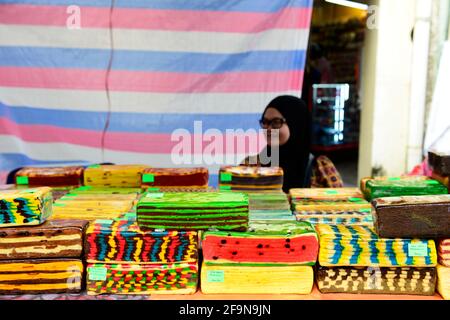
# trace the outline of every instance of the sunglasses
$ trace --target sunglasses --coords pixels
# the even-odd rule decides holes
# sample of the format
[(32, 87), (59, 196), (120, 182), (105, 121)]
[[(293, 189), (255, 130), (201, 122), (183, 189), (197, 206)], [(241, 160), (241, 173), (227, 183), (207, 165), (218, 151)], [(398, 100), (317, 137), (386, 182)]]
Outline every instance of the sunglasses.
[(261, 127), (265, 129), (269, 127), (269, 126), (273, 129), (279, 129), (287, 122), (286, 119), (282, 118), (275, 118), (270, 120), (265, 118), (259, 120)]

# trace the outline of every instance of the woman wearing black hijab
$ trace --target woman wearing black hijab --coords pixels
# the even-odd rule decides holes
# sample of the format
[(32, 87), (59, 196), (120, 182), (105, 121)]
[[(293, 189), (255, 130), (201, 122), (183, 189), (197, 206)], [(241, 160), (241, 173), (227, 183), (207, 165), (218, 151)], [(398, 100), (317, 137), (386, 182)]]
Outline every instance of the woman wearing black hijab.
[[(279, 166), (284, 170), (284, 176), (283, 191), (287, 192), (293, 188), (326, 187), (343, 187), (342, 180), (333, 163), (326, 156), (314, 157), (311, 153), (311, 117), (308, 109), (303, 100), (293, 96), (279, 96), (270, 102), (265, 109), (260, 121), (262, 129), (267, 129), (267, 138), (268, 146), (255, 158), (247, 158), (245, 162), (248, 165), (255, 164), (263, 166), (269, 166), (273, 164), (264, 162), (266, 154), (269, 158), (272, 154), (272, 150), (275, 146), (279, 148)], [(272, 130), (279, 130), (279, 139), (275, 142), (277, 146), (272, 145), (271, 138), (273, 133)]]

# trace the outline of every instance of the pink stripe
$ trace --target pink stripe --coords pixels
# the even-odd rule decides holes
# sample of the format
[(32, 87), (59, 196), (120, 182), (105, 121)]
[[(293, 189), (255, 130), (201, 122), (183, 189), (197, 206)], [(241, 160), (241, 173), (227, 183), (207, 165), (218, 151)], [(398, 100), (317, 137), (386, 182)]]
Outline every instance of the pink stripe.
[[(298, 90), (302, 87), (303, 71), (269, 72), (232, 72), (217, 74), (178, 73), (162, 72), (151, 72), (114, 70), (110, 74), (109, 86), (111, 91), (119, 91), (173, 93), (229, 92), (270, 92)], [(0, 86), (67, 89), (90, 90), (105, 90), (105, 70), (51, 68), (6, 67), (0, 67)]]
[[(112, 19), (114, 27), (121, 28), (156, 30), (189, 31), (230, 32), (253, 33), (275, 28), (280, 29), (290, 29), (309, 28), (311, 20), (312, 8), (287, 8), (275, 13), (231, 12), (174, 10), (140, 9), (130, 8), (115, 8)], [(0, 5), (0, 23), (10, 24), (65, 26), (72, 21), (68, 18), (73, 14), (66, 12), (67, 6), (14, 5)], [(80, 7), (80, 19), (82, 28), (109, 28), (109, 8), (87, 7)]]
[[(15, 136), (27, 142), (48, 143), (64, 143), (97, 148), (101, 148), (101, 132), (90, 130), (65, 128), (47, 125), (40, 125), (18, 124), (4, 117), (0, 117), (0, 134), (11, 135)], [(179, 140), (171, 141), (171, 134), (144, 133), (110, 132), (106, 134), (105, 143), (105, 148), (112, 150), (129, 152), (146, 153), (168, 154), (172, 153), (174, 147), (184, 140)], [(250, 138), (244, 141), (244, 148), (238, 148), (237, 138), (242, 138), (242, 135), (226, 135), (224, 132), (221, 142), (227, 154), (257, 153), (264, 146), (265, 140), (261, 137), (258, 139), (256, 135), (249, 135)], [(212, 143), (206, 139), (210, 136), (204, 135), (193, 135), (188, 144), (192, 154), (198, 154), (204, 152), (206, 147)], [(194, 147), (195, 138), (202, 142), (201, 148)], [(227, 141), (233, 141), (232, 150), (226, 150)], [(223, 154), (222, 150), (218, 150), (218, 154)], [(249, 139), (253, 142), (249, 147)]]

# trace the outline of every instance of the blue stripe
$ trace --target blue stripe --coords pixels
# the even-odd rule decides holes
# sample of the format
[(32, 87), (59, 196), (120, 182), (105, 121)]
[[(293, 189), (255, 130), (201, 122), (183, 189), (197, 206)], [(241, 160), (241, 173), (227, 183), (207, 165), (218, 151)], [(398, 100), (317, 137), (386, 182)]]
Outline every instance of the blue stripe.
[(89, 164), (88, 162), (83, 160), (65, 161), (61, 161), (37, 160), (30, 158), (24, 154), (12, 153), (0, 153), (0, 170), (5, 171), (13, 170), (14, 169), (25, 166), (38, 165), (63, 165), (71, 163), (77, 163), (81, 165)]
[[(269, 71), (280, 71), (303, 70), (303, 63), (305, 56), (305, 50), (291, 51), (255, 51), (232, 54), (213, 54), (207, 53), (142, 51), (120, 50), (115, 50), (112, 67), (113, 70), (145, 71), (152, 72), (196, 73), (217, 74), (228, 72)], [(0, 46), (0, 66), (52, 68), (74, 68), (106, 70), (110, 56), (110, 50), (96, 49), (21, 47)]]
[(390, 240), (386, 239), (386, 253), (389, 257), (389, 259), (391, 263), (392, 266), (398, 266), (398, 264), (393, 247), (394, 240)]
[[(286, 7), (312, 7), (313, 0), (225, 0), (171, 0), (116, 0), (115, 7), (122, 8), (141, 8), (156, 9), (179, 10), (200, 10), (223, 11), (263, 12), (275, 12)], [(22, 4), (45, 5), (63, 5), (67, 6), (71, 5), (101, 7), (111, 7), (112, 0), (1, 0), (0, 4)]]
[(372, 264), (378, 265), (379, 263), (379, 259), (378, 255), (379, 253), (379, 249), (377, 249), (376, 245), (378, 241), (374, 240), (369, 240), (368, 243), (370, 250), (370, 260)]
[(357, 264), (358, 262), (359, 257), (363, 250), (363, 248), (359, 245), (358, 241), (360, 238), (357, 231), (352, 227), (350, 226), (345, 227), (349, 230), (352, 235), (350, 243), (353, 247), (353, 254), (350, 259), (350, 264)]
[(430, 250), (428, 241), (424, 240), (423, 239), (423, 243), (426, 243), (427, 247), (427, 256), (425, 257), (425, 261), (426, 265), (432, 265), (431, 256), (431, 248)]
[(151, 254), (151, 260), (149, 261), (158, 261), (158, 259), (156, 255), (160, 249), (161, 245), (162, 245), (163, 241), (160, 235), (156, 236), (155, 234), (155, 242), (152, 249)]
[(345, 248), (341, 245), (340, 240), (341, 238), (339, 229), (335, 226), (331, 226), (331, 227), (334, 232), (335, 239), (333, 239), (335, 253), (334, 254), (331, 258), (331, 264), (335, 265), (338, 263), (340, 258), (342, 254), (342, 252)]
[(413, 258), (408, 255), (409, 251), (409, 243), (410, 245), (411, 241), (404, 241), (403, 246), (403, 251), (407, 258), (405, 263), (409, 266), (412, 265), (413, 265)]
[[(232, 129), (241, 128), (245, 130), (259, 127), (258, 120), (261, 114), (190, 114), (138, 113), (112, 112), (110, 120), (109, 132), (127, 132), (150, 133), (172, 133), (174, 130), (182, 128), (194, 133), (194, 121), (202, 121), (202, 129), (204, 133), (208, 129), (214, 128), (225, 132), (226, 129)], [(19, 124), (33, 124), (57, 126), (60, 127), (102, 131), (104, 127), (107, 115), (106, 112), (78, 111), (34, 108), (22, 107), (10, 107), (0, 102), (0, 117), (4, 116), (13, 121)]]

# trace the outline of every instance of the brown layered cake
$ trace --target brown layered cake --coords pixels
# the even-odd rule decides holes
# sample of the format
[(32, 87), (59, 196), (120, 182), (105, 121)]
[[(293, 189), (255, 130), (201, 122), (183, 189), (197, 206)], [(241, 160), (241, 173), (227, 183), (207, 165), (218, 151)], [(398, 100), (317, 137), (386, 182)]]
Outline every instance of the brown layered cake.
[(47, 187), (41, 187), (39, 188), (35, 188), (19, 190), (4, 190), (0, 191), (0, 227), (25, 226), (43, 224), (52, 213), (52, 201), (53, 203), (51, 189)]
[(438, 253), (438, 255), (439, 263), (444, 266), (449, 267), (450, 267), (450, 239), (444, 239), (439, 242)]
[(27, 227), (18, 227), (4, 228), (0, 230), (0, 260), (56, 258), (62, 257), (69, 258), (77, 258), (81, 257), (83, 249), (83, 235), (87, 222), (78, 220), (50, 220), (39, 226)]
[(428, 154), (428, 158), (429, 164), (433, 171), (440, 175), (446, 176), (450, 176), (450, 152), (445, 152), (429, 151)]
[(219, 186), (220, 190), (231, 190), (252, 192), (253, 191), (278, 191), (282, 189), (283, 181), (283, 170), (278, 167), (262, 167), (240, 166), (225, 166), (220, 168), (219, 175)]
[(117, 187), (140, 187), (143, 172), (149, 166), (143, 165), (92, 165), (84, 170), (84, 186)]
[(147, 188), (155, 189), (163, 191), (167, 188), (177, 188), (206, 189), (208, 186), (208, 180), (209, 176), (207, 168), (146, 168), (142, 175), (142, 187)]
[(53, 259), (38, 259), (16, 260), (0, 260), (0, 294), (29, 294), (52, 293), (77, 293), (81, 292), (83, 275), (83, 265), (81, 259), (59, 258)]
[(379, 198), (374, 200), (373, 204), (375, 208), (375, 225), (377, 234), (381, 237), (386, 238), (406, 238), (410, 237), (421, 238), (438, 238), (450, 236), (450, 195), (433, 195), (431, 196), (409, 196), (399, 197)]
[(434, 295), (435, 291), (437, 275), (436, 268), (411, 268), (361, 267), (333, 267), (333, 268), (318, 266), (316, 274), (316, 279), (319, 290), (323, 293), (341, 293), (364, 294), (390, 294), (397, 295), (401, 294), (416, 295)]
[(18, 171), (15, 176), (16, 185), (25, 185), (33, 187), (38, 186), (60, 187), (63, 186), (77, 186), (82, 185), (84, 168), (80, 166), (70, 166), (66, 167), (26, 167)]

